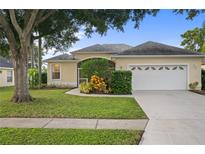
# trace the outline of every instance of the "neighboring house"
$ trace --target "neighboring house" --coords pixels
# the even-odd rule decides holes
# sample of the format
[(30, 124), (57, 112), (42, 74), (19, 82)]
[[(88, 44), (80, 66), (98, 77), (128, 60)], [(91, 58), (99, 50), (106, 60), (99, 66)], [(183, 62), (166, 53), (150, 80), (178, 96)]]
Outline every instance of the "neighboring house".
[(203, 59), (202, 60), (202, 64), (201, 68), (205, 70), (205, 58)]
[(133, 90), (184, 90), (189, 89), (189, 84), (193, 82), (199, 82), (198, 89), (202, 88), (201, 87), (201, 67), (202, 59), (205, 55), (196, 52), (192, 52), (184, 49), (150, 41), (139, 45), (135, 47), (123, 44), (109, 44), (99, 45), (99, 44), (91, 46), (72, 52), (71, 55), (65, 54), (51, 58), (46, 60), (48, 63), (48, 84), (63, 84), (72, 86), (77, 87), (80, 80), (79, 77), (79, 63), (87, 59), (96, 58), (105, 58), (115, 63), (115, 70), (132, 70), (132, 86)]
[(14, 84), (14, 72), (12, 62), (9, 60), (0, 56), (0, 87), (13, 86)]

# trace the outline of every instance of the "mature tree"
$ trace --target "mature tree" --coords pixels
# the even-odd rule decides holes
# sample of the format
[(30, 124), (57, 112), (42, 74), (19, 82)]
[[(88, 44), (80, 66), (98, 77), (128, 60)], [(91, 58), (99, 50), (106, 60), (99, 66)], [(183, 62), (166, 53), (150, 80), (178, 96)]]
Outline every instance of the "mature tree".
[(186, 18), (188, 20), (192, 20), (197, 16), (202, 13), (205, 13), (205, 9), (200, 9), (202, 10), (196, 9), (175, 9), (173, 12), (177, 14), (186, 14), (187, 15)]
[(183, 38), (183, 42), (182, 40), (181, 45), (185, 47), (186, 49), (197, 52), (205, 52), (205, 26), (204, 24), (202, 28), (194, 28), (193, 30), (189, 30), (187, 31), (183, 34), (180, 36)]
[(156, 15), (158, 10), (0, 10), (0, 44), (1, 48), (5, 51), (10, 51), (14, 66), (15, 84), (15, 90), (12, 99), (13, 102), (20, 102), (31, 101), (32, 97), (30, 96), (28, 88), (27, 73), (28, 57), (31, 52), (31, 47), (34, 39), (44, 38), (45, 43), (45, 47), (50, 48), (54, 47), (58, 50), (62, 50), (68, 47), (74, 43), (78, 40), (77, 36), (75, 34), (83, 27), (86, 35), (89, 36), (94, 32), (98, 33), (102, 35), (106, 33), (108, 29), (115, 29), (119, 31), (123, 31), (123, 27), (128, 20), (130, 19), (135, 22), (136, 29), (147, 14), (152, 15)]

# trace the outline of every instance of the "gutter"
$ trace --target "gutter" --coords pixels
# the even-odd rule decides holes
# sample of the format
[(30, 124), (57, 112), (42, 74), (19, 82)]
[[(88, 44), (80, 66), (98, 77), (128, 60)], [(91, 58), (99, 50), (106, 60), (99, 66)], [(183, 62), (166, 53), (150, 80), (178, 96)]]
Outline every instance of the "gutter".
[(120, 53), (116, 51), (115, 53), (115, 51), (111, 52), (107, 51), (103, 52), (105, 51), (94, 52), (84, 51), (85, 52), (81, 51), (83, 52), (78, 51), (72, 52), (70, 53), (74, 54), (76, 54), (74, 53), (79, 54), (113, 54)]
[(15, 68), (7, 67), (0, 67), (0, 69), (9, 69), (10, 70)]
[(70, 63), (74, 62), (78, 62), (80, 60), (45, 60), (42, 62), (48, 62), (46, 63), (51, 62), (72, 62)]
[(114, 55), (110, 57), (115, 58), (147, 58), (151, 57), (156, 58), (162, 58), (165, 57), (163, 58), (170, 57), (190, 57), (197, 58), (201, 58), (205, 57), (205, 55)]

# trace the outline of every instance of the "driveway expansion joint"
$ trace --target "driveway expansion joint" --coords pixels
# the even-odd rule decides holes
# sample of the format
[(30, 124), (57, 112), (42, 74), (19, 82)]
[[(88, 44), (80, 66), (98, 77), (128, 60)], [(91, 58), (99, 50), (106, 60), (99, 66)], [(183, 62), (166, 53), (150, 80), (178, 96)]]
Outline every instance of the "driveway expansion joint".
[(97, 119), (95, 129), (97, 129), (98, 125), (99, 119)]

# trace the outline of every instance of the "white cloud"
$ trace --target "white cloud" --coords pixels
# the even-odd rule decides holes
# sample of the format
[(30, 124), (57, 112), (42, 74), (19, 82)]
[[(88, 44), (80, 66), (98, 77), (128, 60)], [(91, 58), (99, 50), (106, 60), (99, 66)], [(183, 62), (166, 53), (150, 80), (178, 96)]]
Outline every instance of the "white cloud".
[(79, 38), (77, 39), (83, 39), (85, 36), (84, 31), (81, 30), (74, 35), (77, 37)]

